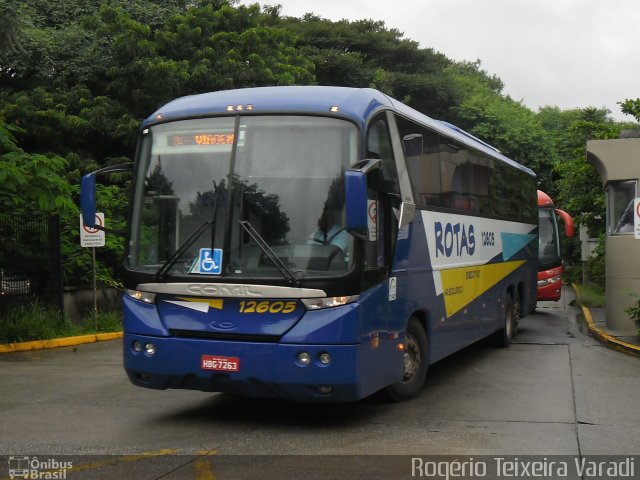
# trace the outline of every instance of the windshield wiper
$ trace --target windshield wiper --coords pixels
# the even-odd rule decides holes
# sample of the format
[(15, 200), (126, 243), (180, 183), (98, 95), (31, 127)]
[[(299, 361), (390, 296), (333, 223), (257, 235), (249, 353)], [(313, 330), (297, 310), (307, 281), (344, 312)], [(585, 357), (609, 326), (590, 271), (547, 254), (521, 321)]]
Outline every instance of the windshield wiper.
[(258, 233), (250, 222), (245, 220), (238, 220), (241, 226), (250, 236), (263, 251), (290, 285), (299, 285), (300, 281), (289, 267), (282, 261), (259, 233)]
[(216, 223), (218, 212), (219, 196), (218, 186), (214, 180), (214, 208), (211, 220), (206, 221), (180, 246), (158, 270), (155, 275), (158, 280), (164, 279), (169, 271), (175, 264), (181, 255), (199, 238), (209, 225), (211, 225), (211, 247), (212, 251), (215, 240)]
[(215, 220), (215, 214), (213, 219), (205, 221), (167, 260), (160, 268), (155, 275), (158, 280), (164, 279), (169, 270), (173, 267), (181, 255), (200, 237), (207, 227), (213, 224)]

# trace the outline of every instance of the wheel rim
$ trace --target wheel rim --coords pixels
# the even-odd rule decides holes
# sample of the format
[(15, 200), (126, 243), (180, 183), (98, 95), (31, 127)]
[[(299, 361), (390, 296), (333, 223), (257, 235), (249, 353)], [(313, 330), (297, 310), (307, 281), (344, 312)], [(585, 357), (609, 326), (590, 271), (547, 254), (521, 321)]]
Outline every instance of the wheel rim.
[(404, 354), (404, 374), (402, 383), (409, 383), (416, 375), (419, 370), (421, 361), (421, 351), (417, 340), (412, 334), (407, 334), (406, 346)]

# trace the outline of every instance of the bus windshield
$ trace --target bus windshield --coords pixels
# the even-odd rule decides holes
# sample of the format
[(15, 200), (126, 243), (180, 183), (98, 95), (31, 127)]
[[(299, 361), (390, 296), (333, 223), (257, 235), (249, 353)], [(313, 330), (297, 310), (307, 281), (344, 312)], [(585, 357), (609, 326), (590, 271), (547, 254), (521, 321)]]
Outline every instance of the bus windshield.
[(560, 248), (556, 215), (553, 208), (539, 208), (539, 269), (545, 269), (557, 266), (561, 263)]
[(127, 266), (132, 270), (169, 276), (210, 275), (221, 277), (240, 277), (281, 276), (279, 264), (297, 276), (322, 276), (342, 274), (350, 269), (353, 261), (353, 237), (345, 231), (344, 204), (344, 171), (357, 160), (358, 132), (354, 124), (339, 119), (305, 116), (231, 116), (219, 118), (193, 119), (155, 125), (143, 131), (137, 162)]

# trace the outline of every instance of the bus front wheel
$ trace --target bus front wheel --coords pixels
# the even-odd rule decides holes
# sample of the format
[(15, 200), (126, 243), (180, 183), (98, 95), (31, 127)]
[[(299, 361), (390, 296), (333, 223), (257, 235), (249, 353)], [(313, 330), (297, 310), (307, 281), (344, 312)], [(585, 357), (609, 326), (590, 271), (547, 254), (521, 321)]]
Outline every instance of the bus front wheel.
[(428, 339), (424, 328), (421, 322), (415, 317), (411, 317), (408, 322), (406, 336), (405, 348), (403, 353), (404, 357), (404, 373), (402, 379), (386, 388), (386, 392), (389, 398), (394, 401), (401, 401), (413, 397), (419, 393), (425, 381), (428, 367)]

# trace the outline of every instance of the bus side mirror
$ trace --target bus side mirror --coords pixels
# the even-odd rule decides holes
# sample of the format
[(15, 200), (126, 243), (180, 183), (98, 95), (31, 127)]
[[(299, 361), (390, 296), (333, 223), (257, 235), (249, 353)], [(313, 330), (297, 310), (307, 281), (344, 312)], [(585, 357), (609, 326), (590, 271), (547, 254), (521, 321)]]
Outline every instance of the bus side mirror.
[(83, 224), (89, 227), (95, 227), (96, 201), (96, 187), (95, 172), (83, 176), (81, 180), (81, 193), (80, 197), (81, 203), (81, 209), (83, 220)]
[(362, 236), (366, 239), (366, 231), (368, 227), (368, 220), (367, 183), (366, 173), (359, 171), (350, 170), (345, 172), (345, 198), (346, 220), (346, 226), (347, 230), (356, 234), (356, 236)]
[(423, 155), (423, 149), (424, 139), (422, 134), (415, 133), (404, 136), (402, 140), (404, 152), (406, 157), (415, 157)]
[(85, 175), (81, 178), (81, 187), (80, 198), (82, 218), (85, 226), (115, 233), (120, 234), (120, 232), (115, 232), (96, 225), (95, 218), (97, 201), (96, 200), (96, 175), (132, 171), (133, 163), (127, 163), (112, 166), (108, 166)]
[(565, 230), (565, 234), (568, 239), (574, 236), (574, 226), (572, 217), (566, 212), (560, 209), (555, 209), (556, 214), (562, 219), (564, 224)]
[(370, 172), (381, 169), (381, 159), (364, 159), (345, 172), (345, 193), (346, 227), (347, 231), (359, 238), (366, 240), (369, 223), (368, 222), (368, 193), (367, 178)]

